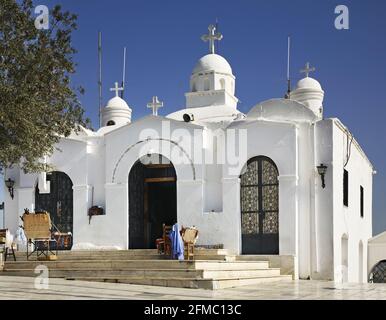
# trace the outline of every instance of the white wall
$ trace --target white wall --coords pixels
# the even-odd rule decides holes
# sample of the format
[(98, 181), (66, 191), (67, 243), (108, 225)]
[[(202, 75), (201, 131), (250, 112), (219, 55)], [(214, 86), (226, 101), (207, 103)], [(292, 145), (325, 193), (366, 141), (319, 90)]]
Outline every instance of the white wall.
[[(283, 255), (291, 255), (298, 256), (298, 173), (297, 165), (298, 135), (298, 130), (296, 125), (288, 123), (278, 123), (258, 120), (247, 122), (241, 122), (232, 126), (232, 129), (247, 129), (247, 155), (244, 164), (247, 160), (256, 156), (266, 156), (272, 159), (278, 168), (279, 174), (279, 252)], [(240, 187), (239, 182), (236, 178), (241, 174), (241, 170), (235, 175), (230, 174), (232, 166), (224, 164), (223, 171), (224, 180), (229, 179), (230, 183), (224, 186), (224, 219), (219, 219), (218, 223), (232, 241), (230, 249), (239, 254), (241, 253), (241, 237), (240, 226), (241, 222), (240, 203)], [(205, 232), (210, 232), (210, 227), (209, 225)]]
[[(357, 146), (355, 140), (351, 146), (351, 156), (347, 164), (346, 169), (349, 173), (349, 207), (343, 206), (343, 170), (347, 157), (346, 149), (347, 143), (347, 137), (342, 126), (338, 120), (330, 120), (333, 132), (334, 149), (333, 154), (334, 196), (334, 215), (333, 219), (334, 241), (334, 277), (336, 281), (340, 281), (340, 275), (342, 256), (342, 237), (347, 234), (348, 240), (348, 263), (347, 278), (349, 282), (359, 282), (360, 278), (366, 281), (367, 277), (367, 241), (372, 235), (372, 189), (373, 169), (368, 160)], [(360, 217), (360, 186), (364, 187), (365, 196), (364, 198), (365, 202), (364, 218)], [(359, 257), (360, 242), (363, 246), (363, 258)], [(361, 260), (362, 266), (358, 266)]]

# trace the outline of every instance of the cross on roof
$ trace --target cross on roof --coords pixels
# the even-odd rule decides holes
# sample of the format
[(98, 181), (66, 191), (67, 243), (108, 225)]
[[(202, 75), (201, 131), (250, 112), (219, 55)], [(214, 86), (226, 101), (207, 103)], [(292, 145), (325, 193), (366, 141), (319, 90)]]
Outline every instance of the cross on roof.
[(215, 52), (215, 43), (216, 39), (218, 41), (222, 40), (223, 36), (222, 34), (218, 32), (216, 34), (216, 27), (213, 25), (209, 25), (208, 30), (209, 31), (208, 34), (203, 35), (201, 38), (204, 42), (208, 41), (209, 43), (209, 53), (214, 54)]
[(115, 82), (115, 86), (114, 88), (110, 88), (110, 91), (115, 91), (116, 95), (117, 98), (119, 95), (119, 91), (123, 91), (124, 90), (123, 88), (118, 86), (118, 82)]
[(315, 67), (310, 67), (310, 64), (311, 63), (307, 62), (304, 69), (300, 70), (300, 73), (305, 73), (306, 77), (309, 77), (309, 73), (312, 72), (314, 72), (316, 70)]
[(163, 107), (163, 102), (161, 102), (159, 101), (157, 96), (153, 96), (152, 99), (152, 101), (147, 104), (147, 107), (152, 109), (153, 113), (153, 115), (157, 116), (158, 114), (158, 109), (162, 107)]

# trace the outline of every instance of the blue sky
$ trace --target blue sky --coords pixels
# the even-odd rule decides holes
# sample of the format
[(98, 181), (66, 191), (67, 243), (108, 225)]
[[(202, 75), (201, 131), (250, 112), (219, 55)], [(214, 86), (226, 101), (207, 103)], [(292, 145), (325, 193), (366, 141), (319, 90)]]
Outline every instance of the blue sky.
[[(337, 117), (349, 127), (378, 171), (374, 181), (374, 234), (386, 230), (386, 127), (385, 123), (386, 115), (386, 1), (380, 0), (361, 1), (303, 0), (269, 0), (264, 1), (250, 0), (227, 1), (196, 0), (192, 1), (174, 0), (108, 0), (67, 0), (57, 1), (40, 0), (36, 4), (46, 4), (50, 9), (58, 2), (65, 8), (79, 15), (78, 23), (79, 28), (74, 34), (73, 45), (79, 51), (75, 58), (78, 64), (77, 73), (73, 78), (74, 86), (81, 85), (87, 90), (81, 100), (95, 127), (98, 123), (98, 102), (97, 79), (98, 71), (97, 48), (97, 32), (102, 30), (103, 42), (103, 99), (105, 104), (112, 95), (107, 89), (122, 78), (122, 47), (127, 46), (127, 76), (125, 99), (133, 110), (134, 120), (149, 113), (146, 104), (153, 95), (158, 95), (165, 105), (159, 113), (164, 115), (184, 107), (184, 94), (188, 89), (189, 77), (196, 61), (207, 52), (207, 45), (199, 39), (205, 33), (208, 25), (218, 18), (220, 30), (225, 37), (219, 46), (220, 53), (231, 63), (236, 79), (236, 94), (241, 101), (239, 109), (245, 113), (258, 102), (275, 97), (282, 97), (286, 89), (286, 58), (287, 34), (292, 36), (292, 77), (296, 82), (300, 77), (299, 71), (308, 60), (318, 70), (312, 75), (320, 81), (325, 91), (325, 117)], [(348, 6), (350, 14), (350, 29), (337, 31), (334, 26), (335, 15), (334, 10), (339, 3)]]

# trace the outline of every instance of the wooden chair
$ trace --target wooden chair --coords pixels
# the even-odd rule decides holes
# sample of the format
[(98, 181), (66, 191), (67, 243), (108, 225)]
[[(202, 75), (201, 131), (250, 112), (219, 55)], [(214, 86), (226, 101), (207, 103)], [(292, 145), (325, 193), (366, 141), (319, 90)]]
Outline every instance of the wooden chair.
[[(39, 257), (46, 259), (56, 259), (57, 255), (57, 242), (52, 236), (51, 230), (52, 226), (50, 216), (48, 212), (44, 212), (42, 213), (24, 213), (22, 219), (27, 240), (27, 260), (35, 252), (37, 253), (37, 257), (39, 260)], [(32, 252), (28, 252), (28, 244), (33, 244), (34, 248)], [(55, 247), (56, 253), (52, 252), (51, 247), (51, 242)]]
[(181, 232), (181, 236), (183, 240), (184, 244), (184, 251), (185, 259), (189, 261), (194, 259), (194, 250), (196, 241), (198, 237), (198, 231), (196, 228), (192, 228), (190, 227), (186, 228), (182, 227)]
[(156, 242), (156, 246), (159, 254), (163, 254), (169, 256), (171, 256), (172, 251), (171, 241), (169, 236), (172, 230), (172, 226), (168, 226), (165, 224), (163, 224), (163, 234), (162, 238), (157, 239)]
[(9, 241), (10, 234), (8, 229), (0, 229), (0, 245), (3, 245), (4, 247), (4, 261), (7, 261), (7, 257), (10, 256), (12, 256), (15, 262), (16, 260), (16, 258), (14, 250), (13, 243)]

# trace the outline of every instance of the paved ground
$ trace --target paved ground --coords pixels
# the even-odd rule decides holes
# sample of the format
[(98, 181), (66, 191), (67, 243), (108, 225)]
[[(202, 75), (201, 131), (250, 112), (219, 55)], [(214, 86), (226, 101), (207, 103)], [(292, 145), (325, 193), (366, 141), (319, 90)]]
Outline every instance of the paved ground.
[(35, 278), (0, 276), (0, 299), (46, 299), (50, 300), (67, 299), (142, 299), (148, 300), (165, 299), (169, 300), (186, 299), (196, 300), (205, 299), (240, 299), (244, 300), (251, 299), (356, 299), (364, 300), (369, 299), (381, 299), (386, 300), (386, 284), (357, 284), (335, 285), (331, 282), (313, 281), (300, 281), (264, 284), (212, 291), (197, 289), (190, 289), (170, 288), (123, 284), (97, 283), (78, 281), (70, 281), (59, 279), (50, 279), (48, 289), (35, 289)]

